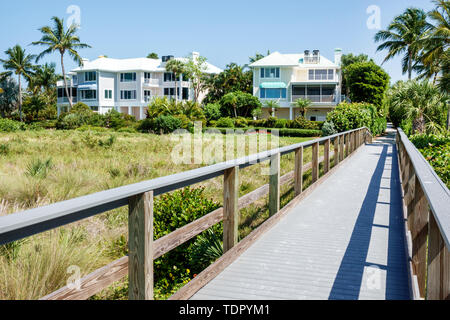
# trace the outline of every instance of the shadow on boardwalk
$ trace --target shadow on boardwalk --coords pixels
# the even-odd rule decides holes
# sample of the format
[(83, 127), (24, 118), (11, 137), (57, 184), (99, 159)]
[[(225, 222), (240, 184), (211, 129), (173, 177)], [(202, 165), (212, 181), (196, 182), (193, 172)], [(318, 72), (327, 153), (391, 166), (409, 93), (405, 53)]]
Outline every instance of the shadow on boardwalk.
[[(359, 299), (362, 286), (366, 285), (363, 281), (365, 272), (369, 268), (379, 268), (386, 276), (385, 298), (389, 300), (394, 299), (409, 299), (409, 289), (399, 283), (407, 283), (406, 274), (406, 257), (404, 247), (398, 244), (404, 244), (403, 233), (403, 221), (400, 202), (401, 196), (397, 186), (399, 178), (396, 151), (392, 137), (380, 139), (377, 145), (382, 148), (379, 160), (370, 182), (369, 187), (356, 221), (351, 237), (332, 287), (329, 297), (332, 300), (355, 300)], [(380, 265), (367, 262), (373, 227), (388, 229), (388, 239), (387, 265)], [(389, 213), (388, 226), (374, 224), (375, 215), (377, 211), (377, 204), (380, 204), (379, 198), (381, 189), (390, 189)], [(383, 179), (390, 179), (389, 188), (381, 186)], [(390, 178), (383, 177), (384, 171), (388, 169), (392, 172)], [(398, 269), (399, 260), (405, 261), (404, 268)], [(389, 153), (389, 144), (392, 144), (392, 153)]]

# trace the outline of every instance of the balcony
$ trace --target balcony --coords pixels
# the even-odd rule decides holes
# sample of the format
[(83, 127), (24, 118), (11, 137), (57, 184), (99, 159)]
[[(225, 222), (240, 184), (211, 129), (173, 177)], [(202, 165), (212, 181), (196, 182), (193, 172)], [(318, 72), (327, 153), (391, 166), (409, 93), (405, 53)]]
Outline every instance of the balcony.
[[(57, 100), (57, 104), (69, 103), (68, 98), (66, 97), (58, 97)], [(72, 103), (77, 103), (78, 101), (77, 102), (77, 97), (72, 97)]]
[(340, 98), (334, 94), (330, 95), (292, 95), (292, 102), (294, 102), (299, 99), (305, 99), (309, 100), (314, 104), (337, 104), (345, 100), (345, 96), (341, 96)]
[(161, 84), (161, 80), (159, 79), (144, 79), (144, 86), (160, 86)]

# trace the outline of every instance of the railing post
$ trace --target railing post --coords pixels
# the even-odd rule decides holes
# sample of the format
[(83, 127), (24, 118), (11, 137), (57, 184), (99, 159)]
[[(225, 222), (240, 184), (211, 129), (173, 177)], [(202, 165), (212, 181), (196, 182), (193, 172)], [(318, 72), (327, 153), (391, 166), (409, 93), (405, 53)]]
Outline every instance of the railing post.
[(339, 164), (340, 160), (340, 155), (339, 148), (340, 144), (339, 141), (340, 137), (338, 135), (334, 140), (334, 166), (337, 166)]
[(153, 273), (153, 191), (134, 196), (129, 198), (129, 300), (153, 300), (153, 288), (154, 284)]
[(270, 166), (269, 187), (269, 215), (272, 216), (276, 214), (280, 209), (280, 153), (275, 153), (277, 154), (272, 155), (270, 159)]
[(272, 155), (270, 159), (269, 194), (269, 215), (272, 216), (277, 213), (280, 209), (280, 157), (281, 157), (280, 153), (275, 153), (277, 154)]
[(317, 142), (312, 145), (312, 183), (315, 183), (319, 178), (319, 143)]
[(350, 140), (349, 138), (349, 134), (345, 134), (345, 157), (348, 157), (349, 155), (349, 149), (350, 145), (349, 140)]
[(450, 260), (449, 259), (450, 256), (443, 240), (437, 223), (432, 212), (429, 213), (429, 227), (428, 250), (427, 290), (426, 295), (427, 300), (445, 300), (450, 298), (449, 285)]
[(426, 254), (428, 227), (428, 217), (429, 213), (428, 202), (417, 177), (416, 176), (415, 189), (412, 221), (411, 237), (412, 235), (412, 260), (415, 273), (418, 279), (419, 289), (421, 296), (425, 296), (426, 267)]
[(224, 253), (234, 247), (238, 242), (238, 235), (239, 213), (238, 205), (239, 189), (239, 167), (237, 166), (232, 168), (225, 170), (224, 175), (223, 202), (223, 249)]
[(324, 174), (326, 174), (330, 169), (330, 139), (327, 139), (324, 144)]
[(295, 195), (297, 196), (301, 194), (302, 193), (303, 185), (303, 147), (299, 147), (295, 152), (294, 179), (294, 185)]
[(343, 133), (342, 136), (341, 134), (339, 138), (340, 148), (339, 153), (340, 157), (340, 161), (343, 161), (345, 157), (344, 150), (344, 142), (345, 136)]

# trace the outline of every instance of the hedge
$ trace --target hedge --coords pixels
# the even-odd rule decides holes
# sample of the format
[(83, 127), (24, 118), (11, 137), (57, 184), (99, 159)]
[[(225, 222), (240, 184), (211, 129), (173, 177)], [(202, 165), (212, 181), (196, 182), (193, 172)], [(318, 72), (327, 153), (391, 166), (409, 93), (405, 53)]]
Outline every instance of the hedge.
[[(246, 128), (237, 128), (236, 130), (240, 130), (246, 132), (249, 130), (266, 131), (270, 134), (272, 130), (278, 130), (279, 132), (279, 136), (286, 137), (317, 137), (321, 136), (322, 132), (320, 130), (298, 129), (289, 129), (283, 128), (279, 129), (265, 128), (258, 128), (248, 127)], [(224, 134), (229, 130), (234, 130), (233, 128), (204, 128), (203, 131), (204, 132), (208, 130), (217, 130)]]

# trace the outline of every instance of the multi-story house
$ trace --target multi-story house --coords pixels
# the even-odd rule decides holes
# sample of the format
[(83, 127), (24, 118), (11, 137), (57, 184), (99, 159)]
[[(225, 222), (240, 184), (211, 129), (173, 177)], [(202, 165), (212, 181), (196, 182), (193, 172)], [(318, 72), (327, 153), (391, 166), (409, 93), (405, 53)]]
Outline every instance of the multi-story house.
[[(320, 50), (306, 51), (302, 54), (282, 54), (278, 52), (273, 53), (262, 59), (255, 62), (250, 65), (253, 70), (253, 94), (260, 99), (263, 105), (263, 116), (267, 117), (274, 114), (279, 118), (294, 119), (301, 115), (301, 110), (295, 107), (294, 102), (300, 98), (311, 100), (311, 106), (307, 109), (306, 118), (315, 121), (324, 121), (328, 113), (346, 98), (341, 93), (341, 66), (342, 49), (336, 49), (334, 62), (320, 55)], [(273, 112), (272, 108), (264, 107), (265, 103), (270, 100), (277, 101), (280, 107)]]
[[(176, 79), (173, 73), (166, 72), (165, 65), (171, 58), (186, 62), (187, 58), (175, 58), (171, 56), (163, 56), (162, 59), (137, 58), (133, 59), (115, 59), (100, 57), (93, 61), (83, 59), (83, 66), (70, 71), (69, 92), (72, 96), (72, 103), (81, 102), (89, 106), (93, 111), (104, 114), (113, 108), (120, 112), (135, 116), (137, 120), (145, 118), (145, 111), (152, 97), (162, 97), (175, 98), (175, 87), (177, 87), (178, 100), (192, 100), (194, 96), (191, 82), (184, 75)], [(58, 81), (58, 116), (61, 111), (67, 111), (69, 104), (63, 81)], [(206, 74), (219, 74), (222, 70), (206, 62)], [(199, 57), (199, 53), (193, 52), (191, 56), (195, 59)], [(199, 100), (204, 97), (204, 93), (200, 95)]]

